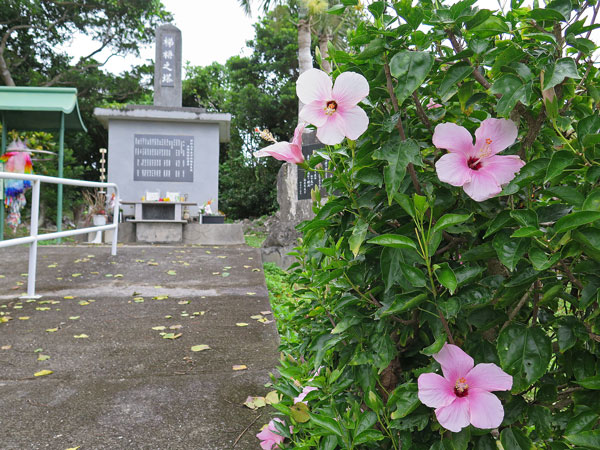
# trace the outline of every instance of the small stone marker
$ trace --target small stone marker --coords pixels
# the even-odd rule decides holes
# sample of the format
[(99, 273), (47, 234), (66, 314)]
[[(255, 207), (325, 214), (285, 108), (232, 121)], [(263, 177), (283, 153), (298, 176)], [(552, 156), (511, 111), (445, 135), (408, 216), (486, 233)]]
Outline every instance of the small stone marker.
[[(311, 200), (311, 190), (317, 185), (320, 189), (322, 185), (322, 178), (320, 174), (316, 172), (307, 172), (298, 166), (297, 185), (297, 200)], [(315, 131), (303, 133), (303, 139), (302, 152), (306, 160), (308, 160), (314, 151), (324, 148), (324, 144), (323, 144), (317, 140)], [(323, 164), (326, 169), (327, 166), (325, 160)]]
[(155, 78), (154, 85), (154, 106), (182, 107), (182, 44), (181, 31), (176, 27), (170, 24), (160, 26), (156, 30)]

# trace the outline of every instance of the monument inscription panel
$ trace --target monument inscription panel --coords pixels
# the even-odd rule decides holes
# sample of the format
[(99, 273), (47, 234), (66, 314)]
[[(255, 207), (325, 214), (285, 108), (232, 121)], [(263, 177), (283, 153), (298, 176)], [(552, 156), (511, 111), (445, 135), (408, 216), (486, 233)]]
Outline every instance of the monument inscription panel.
[(193, 176), (194, 158), (194, 136), (163, 135), (143, 134), (134, 134), (134, 162), (133, 166), (134, 174), (133, 181), (191, 182), (195, 181)]
[[(308, 172), (298, 166), (297, 184), (298, 200), (307, 200), (311, 199), (311, 190), (316, 186), (321, 188), (323, 180), (319, 173), (310, 171)], [(314, 151), (324, 148), (324, 145), (317, 140), (314, 132), (306, 132), (303, 136), (302, 154), (307, 161), (312, 155)], [(323, 165), (326, 170), (327, 167), (327, 161), (323, 161)]]
[(177, 39), (177, 33), (166, 33), (162, 35), (162, 41), (160, 42), (162, 50), (160, 61), (160, 85), (164, 87), (175, 87), (175, 47)]

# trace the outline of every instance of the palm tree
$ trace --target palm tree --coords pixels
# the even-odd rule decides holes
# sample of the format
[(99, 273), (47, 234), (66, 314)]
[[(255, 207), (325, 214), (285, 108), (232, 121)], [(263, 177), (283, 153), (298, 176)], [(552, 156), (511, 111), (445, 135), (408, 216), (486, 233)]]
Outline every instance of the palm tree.
[[(311, 34), (309, 9), (306, 1), (300, 0), (298, 3), (298, 54), (299, 72), (300, 74), (313, 67), (311, 52)], [(287, 3), (289, 5), (295, 4), (296, 0), (260, 0), (260, 9), (265, 12), (274, 5)], [(237, 0), (240, 5), (249, 16), (251, 12), (251, 6), (252, 0)]]

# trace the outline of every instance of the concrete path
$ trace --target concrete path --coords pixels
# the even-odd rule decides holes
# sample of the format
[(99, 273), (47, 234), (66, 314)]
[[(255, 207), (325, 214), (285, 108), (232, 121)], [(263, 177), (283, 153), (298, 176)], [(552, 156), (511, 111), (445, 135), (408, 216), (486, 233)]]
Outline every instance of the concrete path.
[[(255, 435), (268, 419), (266, 410), (253, 411), (242, 405), (248, 395), (265, 395), (269, 390), (265, 385), (277, 362), (278, 338), (274, 322), (263, 323), (252, 317), (262, 314), (268, 321), (272, 319), (262, 268), (260, 252), (250, 247), (140, 246), (119, 247), (117, 257), (111, 257), (108, 246), (41, 246), (39, 250), (37, 291), (44, 296), (35, 302), (17, 299), (26, 289), (27, 247), (0, 249), (0, 314), (0, 358), (0, 446), (3, 450), (14, 449), (162, 449), (260, 449)], [(198, 345), (209, 345), (210, 349), (194, 353), (191, 348)], [(47, 376), (33, 376), (43, 370), (54, 371)], [(248, 369), (233, 371), (233, 365), (245, 365)]]

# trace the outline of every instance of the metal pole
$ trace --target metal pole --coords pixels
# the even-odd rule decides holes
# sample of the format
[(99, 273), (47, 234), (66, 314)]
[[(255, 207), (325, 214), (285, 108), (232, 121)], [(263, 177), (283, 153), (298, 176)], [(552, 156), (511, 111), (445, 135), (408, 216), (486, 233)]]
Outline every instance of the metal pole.
[[(64, 150), (64, 133), (65, 121), (64, 114), (65, 113), (61, 112), (61, 116), (59, 138), (59, 144), (58, 167), (58, 178), (63, 178)], [(57, 232), (62, 232), (62, 218), (63, 196), (63, 185), (59, 184), (57, 187), (58, 192), (57, 197)], [(61, 240), (59, 237), (58, 241), (60, 244)]]
[[(1, 196), (0, 194), (0, 201), (3, 203), (0, 206), (0, 241), (4, 240), (4, 228), (5, 216), (4, 197), (4, 193), (3, 191)], [(1, 150), (0, 154), (4, 154), (6, 150), (6, 143), (7, 133), (5, 119), (4, 114), (2, 114), (2, 123), (1, 146)], [(5, 183), (0, 183), (0, 189), (3, 189)], [(3, 167), (0, 167), (1, 168), (3, 171)]]
[[(116, 256), (117, 252), (118, 230), (119, 208), (119, 204), (120, 200), (118, 195), (118, 191), (114, 190), (115, 200), (113, 214), (113, 223), (115, 227), (113, 231), (113, 236), (111, 252), (112, 256)], [(107, 191), (108, 193), (108, 188)]]
[[(37, 257), (37, 240), (30, 243), (29, 256), (28, 283), (27, 281), (27, 294), (21, 297), (31, 299), (39, 298), (42, 296), (36, 296), (35, 292)], [(39, 206), (40, 192), (40, 180), (33, 180), (31, 215), (30, 236), (36, 238), (38, 234)]]

